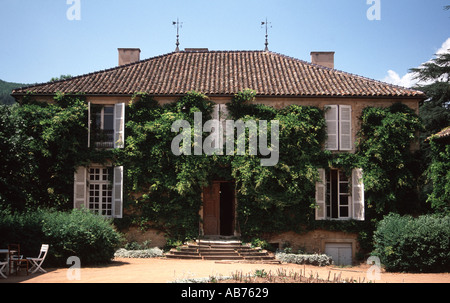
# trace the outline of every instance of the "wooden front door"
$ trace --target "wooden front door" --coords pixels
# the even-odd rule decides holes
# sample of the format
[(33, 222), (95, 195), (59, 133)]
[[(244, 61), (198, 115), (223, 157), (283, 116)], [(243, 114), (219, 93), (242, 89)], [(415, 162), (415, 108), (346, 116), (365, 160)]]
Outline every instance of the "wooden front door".
[(215, 181), (208, 187), (203, 190), (203, 231), (204, 235), (221, 235), (228, 236), (234, 234), (234, 223), (235, 217), (234, 213), (235, 209), (234, 183), (228, 182)]
[(205, 235), (220, 235), (220, 183), (216, 182), (213, 182), (212, 185), (204, 189), (203, 196), (203, 227)]

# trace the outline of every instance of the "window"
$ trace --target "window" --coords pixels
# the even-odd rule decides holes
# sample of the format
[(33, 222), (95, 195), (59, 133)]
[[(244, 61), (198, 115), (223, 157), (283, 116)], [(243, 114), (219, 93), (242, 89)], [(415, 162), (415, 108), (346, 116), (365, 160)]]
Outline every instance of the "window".
[(113, 167), (93, 166), (91, 167), (79, 167), (75, 173), (74, 178), (74, 208), (86, 208), (91, 210), (96, 213), (107, 217), (122, 218), (123, 198), (123, 167)]
[(124, 135), (125, 123), (124, 119), (125, 113), (125, 103), (119, 103), (115, 105), (101, 105), (89, 103), (89, 134), (88, 147), (92, 145), (97, 148), (124, 148)]
[(339, 170), (333, 169), (326, 174), (326, 200), (325, 200), (327, 212), (326, 217), (335, 219), (348, 218), (350, 214), (349, 209), (350, 196), (349, 191), (349, 181), (345, 173)]
[(96, 148), (114, 148), (114, 106), (105, 106), (93, 105), (91, 108), (91, 138), (93, 143)]
[(325, 114), (325, 118), (327, 126), (327, 133), (328, 137), (326, 143), (326, 149), (336, 151), (348, 151), (352, 150), (352, 138), (351, 115), (351, 106), (347, 105), (329, 105), (325, 107), (326, 112)]
[(356, 169), (352, 170), (352, 176), (346, 176), (343, 171), (336, 169), (330, 169), (327, 171), (324, 169), (319, 169), (319, 173), (320, 181), (316, 183), (316, 202), (317, 206), (316, 211), (316, 220), (334, 219), (339, 220), (353, 219), (364, 221), (364, 187), (362, 181), (362, 169)]
[(105, 216), (112, 216), (112, 174), (112, 168), (89, 168), (89, 181), (88, 204), (88, 208), (98, 214)]
[[(217, 149), (217, 154), (221, 155), (223, 152), (224, 139), (226, 136), (226, 120), (228, 117), (228, 110), (226, 104), (216, 104), (213, 109), (212, 118), (213, 119), (217, 120), (220, 124), (214, 126), (212, 132), (210, 133), (215, 134), (214, 139), (212, 143), (212, 147), (213, 149)], [(218, 128), (220, 129), (215, 129)]]

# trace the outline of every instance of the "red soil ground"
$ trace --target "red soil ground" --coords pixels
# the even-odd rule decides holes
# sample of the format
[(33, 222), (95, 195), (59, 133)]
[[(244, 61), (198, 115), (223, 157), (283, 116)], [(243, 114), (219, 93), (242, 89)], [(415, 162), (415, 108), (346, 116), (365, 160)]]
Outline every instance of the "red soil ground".
[[(0, 283), (128, 283), (165, 283), (183, 279), (195, 278), (223, 277), (239, 272), (244, 275), (251, 274), (258, 270), (265, 270), (265, 272), (275, 274), (281, 270), (288, 272), (296, 272), (306, 276), (315, 275), (324, 280), (339, 276), (343, 279), (350, 279), (362, 282), (367, 282), (367, 272), (371, 266), (365, 264), (358, 266), (344, 268), (333, 266), (322, 267), (305, 265), (287, 264), (273, 264), (247, 263), (188, 260), (177, 260), (160, 258), (146, 259), (129, 259), (117, 258), (109, 265), (94, 267), (82, 267), (80, 271), (80, 280), (71, 280), (67, 279), (68, 268), (45, 268), (49, 272), (27, 276), (23, 271), (17, 275), (13, 274), (6, 279), (0, 278)], [(377, 283), (450, 283), (450, 273), (428, 274), (388, 273), (381, 269), (380, 280), (371, 281)]]

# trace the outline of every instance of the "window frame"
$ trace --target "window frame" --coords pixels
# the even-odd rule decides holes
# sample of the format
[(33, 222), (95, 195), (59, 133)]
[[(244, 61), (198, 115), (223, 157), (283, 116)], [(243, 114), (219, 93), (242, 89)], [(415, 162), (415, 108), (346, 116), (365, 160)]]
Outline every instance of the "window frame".
[[(113, 217), (113, 208), (114, 206), (113, 193), (114, 188), (113, 183), (114, 173), (112, 167), (90, 166), (87, 171), (88, 188), (87, 197), (87, 208), (97, 214), (102, 216), (109, 217)], [(98, 201), (91, 201), (91, 199), (96, 199), (97, 197)], [(95, 206), (99, 206), (96, 208)]]
[[(350, 179), (342, 170), (336, 169), (330, 169), (326, 174), (326, 188), (325, 205), (326, 209), (325, 218), (328, 220), (348, 220), (352, 218), (351, 209), (352, 209), (351, 204), (352, 200), (351, 191), (351, 186)], [(337, 183), (336, 190), (337, 188), (336, 201), (333, 201), (333, 195), (334, 197), (333, 188), (334, 186), (332, 185), (333, 181)], [(341, 208), (347, 208), (347, 216), (341, 215)], [(341, 197), (347, 197), (347, 205), (341, 203)], [(343, 192), (341, 188), (342, 183), (347, 185), (347, 191)], [(337, 214), (335, 218), (334, 216), (333, 209), (337, 209)], [(332, 180), (334, 171), (336, 173), (336, 177), (333, 178), (338, 180)], [(345, 175), (345, 179), (341, 178)]]
[[(99, 164), (93, 164), (87, 167), (82, 166), (77, 168), (74, 174), (74, 194), (73, 205), (74, 209), (80, 209), (85, 208), (91, 210), (90, 204), (91, 189), (91, 185), (106, 185), (111, 192), (111, 213), (103, 216), (113, 218), (123, 218), (123, 173), (124, 169), (123, 166), (106, 166)], [(103, 176), (97, 180), (91, 180), (90, 169), (108, 169), (108, 177), (106, 181)], [(98, 203), (102, 203), (101, 198), (104, 193), (100, 193)], [(98, 190), (102, 190), (100, 186)], [(103, 207), (98, 208), (103, 210)]]
[[(90, 148), (92, 144), (95, 148), (106, 149), (124, 148), (125, 134), (125, 103), (122, 102), (114, 104), (105, 104), (88, 102), (88, 147)], [(102, 136), (102, 132), (105, 131), (105, 108), (113, 108), (112, 113), (107, 113), (106, 115), (111, 115), (112, 119), (112, 129), (106, 131), (110, 132), (104, 135), (109, 137), (107, 141), (97, 141), (92, 140), (93, 135), (95, 135), (96, 130), (98, 135)], [(100, 118), (100, 126), (98, 129), (94, 125), (97, 120), (94, 115), (99, 116)], [(92, 111), (94, 107), (100, 107), (100, 112)]]
[[(354, 143), (353, 142), (352, 114), (352, 105), (324, 105), (325, 114), (325, 118), (327, 127), (327, 139), (325, 143), (325, 149), (332, 151), (352, 151)], [(347, 132), (343, 131), (346, 130)]]
[[(339, 169), (333, 168), (323, 169), (325, 168), (318, 168), (318, 180), (315, 186), (315, 200), (316, 204), (315, 213), (315, 220), (335, 220), (340, 221), (348, 220), (365, 221), (365, 201), (364, 194), (363, 171), (359, 168), (355, 168), (351, 170), (351, 176), (346, 176), (345, 180), (339, 180), (340, 176), (339, 175)], [(337, 206), (338, 212), (338, 218), (332, 218), (331, 208), (329, 213), (327, 208), (333, 206), (326, 201), (332, 201), (326, 196), (330, 195), (328, 188), (331, 187), (331, 183), (327, 181), (327, 173), (329, 176), (331, 171), (337, 171), (338, 202)], [(348, 217), (341, 216), (341, 211), (340, 207), (348, 207)], [(347, 205), (343, 204), (341, 200), (341, 196), (347, 196), (348, 201)], [(347, 184), (347, 191), (340, 193), (342, 184)]]

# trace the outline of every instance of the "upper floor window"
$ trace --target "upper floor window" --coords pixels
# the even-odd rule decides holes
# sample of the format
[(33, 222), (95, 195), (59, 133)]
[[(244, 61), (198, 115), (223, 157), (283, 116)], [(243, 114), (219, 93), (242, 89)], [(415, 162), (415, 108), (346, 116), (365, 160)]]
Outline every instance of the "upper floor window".
[(325, 147), (327, 150), (338, 151), (352, 151), (352, 125), (351, 121), (352, 111), (351, 106), (347, 105), (329, 105), (325, 107), (326, 112), (325, 114), (325, 118), (327, 125), (327, 135), (328, 135)]
[(89, 103), (89, 140), (88, 144), (97, 148), (124, 148), (124, 140), (125, 118), (125, 103), (119, 103), (115, 105), (101, 105)]

